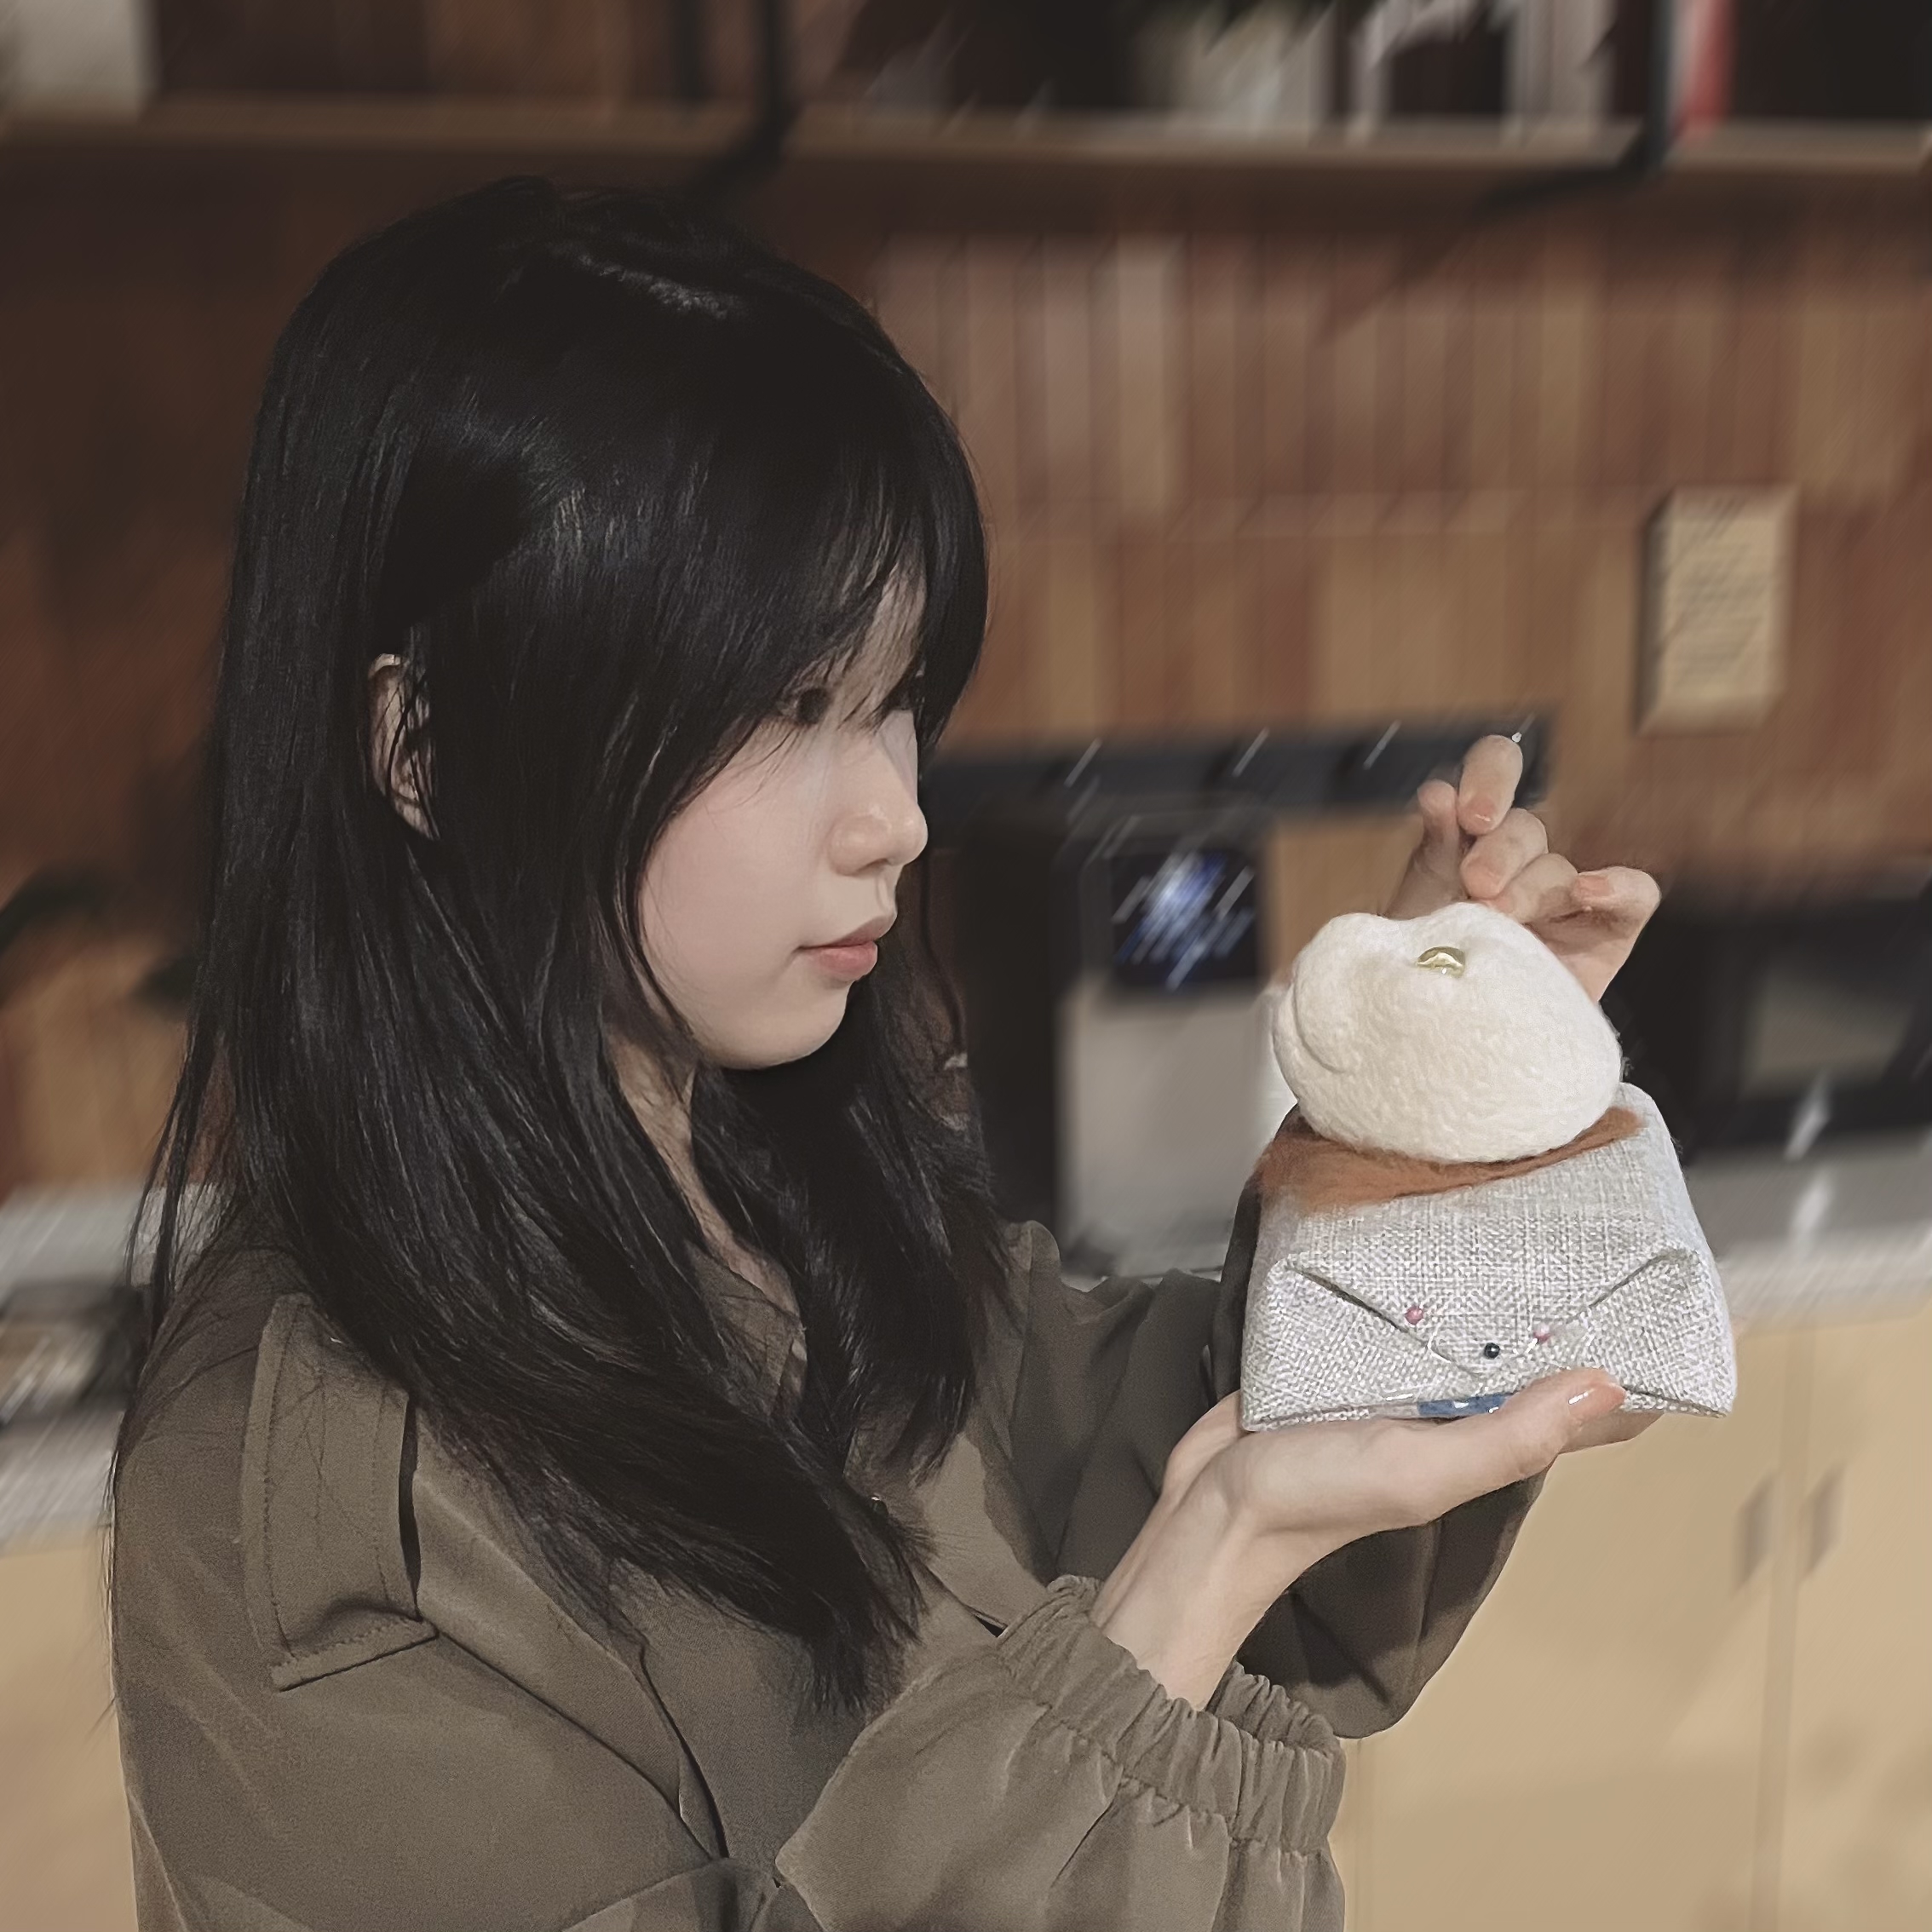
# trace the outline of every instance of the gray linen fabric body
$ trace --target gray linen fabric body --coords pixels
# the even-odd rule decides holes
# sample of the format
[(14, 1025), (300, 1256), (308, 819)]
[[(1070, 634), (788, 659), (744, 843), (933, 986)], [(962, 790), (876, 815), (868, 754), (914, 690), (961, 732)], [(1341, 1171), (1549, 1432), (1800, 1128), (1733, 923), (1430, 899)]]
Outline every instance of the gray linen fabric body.
[(1283, 1193), (1262, 1200), (1243, 1345), (1242, 1421), (1249, 1429), (1374, 1415), (1446, 1414), (1488, 1406), (1541, 1377), (1574, 1366), (1601, 1366), (1620, 1379), (1630, 1408), (1725, 1414), (1735, 1398), (1735, 1371), (1729, 1320), (1714, 1259), (1690, 1201), (1671, 1138), (1653, 1100), (1626, 1083), (1616, 1097), (1642, 1122), (1637, 1134), (1527, 1173), (1461, 1189), (1306, 1213)]

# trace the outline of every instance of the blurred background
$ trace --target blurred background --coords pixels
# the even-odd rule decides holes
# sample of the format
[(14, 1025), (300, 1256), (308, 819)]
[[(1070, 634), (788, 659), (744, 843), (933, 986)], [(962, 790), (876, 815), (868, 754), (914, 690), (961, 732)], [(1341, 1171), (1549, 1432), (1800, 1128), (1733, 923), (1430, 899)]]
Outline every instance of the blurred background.
[(134, 1920), (101, 1619), (101, 1476), (122, 1389), (120, 1258), (171, 1088), (193, 957), (198, 747), (250, 417), (277, 330), (331, 255), (394, 214), (506, 172), (664, 187), (718, 204), (869, 302), (961, 426), (992, 523), (996, 596), (983, 669), (927, 782), (922, 911), (963, 1000), (968, 1051), (1009, 1210), (1048, 1220), (1079, 1274), (1217, 1266), (1235, 1192), (1288, 1102), (1268, 1051), (1261, 988), (1327, 917), (1383, 903), (1414, 835), (1406, 801), (1478, 731), (1516, 735), (1554, 841), (1579, 863), (1647, 865), (1668, 894), (1613, 1004), (1634, 1067), (1676, 1130), (1739, 1329), (1739, 1407), (1561, 1469), (1465, 1644), (1396, 1732), (1356, 1745), (1337, 1844), (1356, 1932), (1928, 1932), (1932, 1917), (1932, 0), (0, 0), (0, 1932), (124, 1932)]

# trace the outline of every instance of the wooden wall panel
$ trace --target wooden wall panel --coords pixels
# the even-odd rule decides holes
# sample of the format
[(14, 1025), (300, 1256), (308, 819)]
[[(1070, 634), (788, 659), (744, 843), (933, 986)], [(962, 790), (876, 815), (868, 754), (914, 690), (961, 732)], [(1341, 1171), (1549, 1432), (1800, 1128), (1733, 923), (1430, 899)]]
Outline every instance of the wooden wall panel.
[(1467, 476), (1454, 479), (1455, 485), (1484, 492), (1504, 489), (1516, 483), (1515, 441), (1519, 370), (1526, 357), (1530, 319), (1520, 246), (1492, 241), (1474, 244), (1467, 252), (1466, 285), (1471, 315), (1471, 357), (1463, 375), (1471, 398)]
[(1450, 395), (1456, 368), (1452, 358), (1452, 290), (1433, 278), (1412, 283), (1402, 294), (1398, 331), (1400, 364), (1396, 377), (1400, 402), (1394, 425), (1395, 487), (1406, 492), (1435, 493), (1450, 487), (1451, 460)]
[(1038, 543), (1039, 589), (1032, 608), (1033, 624), (1029, 637), (1036, 698), (1042, 729), (1053, 737), (1075, 740), (1103, 729), (1116, 710), (1111, 686), (1115, 653), (1112, 647), (1118, 628), (1118, 587), (1110, 557), (1086, 535), (1050, 534)]
[(537, 10), (512, 0), (424, 0), (430, 88), (439, 93), (616, 99), (627, 93), (631, 76), (630, 29), (619, 0), (549, 0)]
[(162, 85), (173, 89), (285, 89), (305, 92), (343, 89), (367, 91), (422, 89), (428, 82), (423, 0), (156, 0), (153, 32)]
[(969, 239), (958, 258), (957, 285), (959, 342), (954, 373), (957, 391), (957, 417), (979, 478), (986, 503), (997, 526), (1009, 527), (1015, 525), (1021, 495), (1018, 299), (1024, 249), (1003, 237)]
[(1309, 509), (1305, 499), (1274, 498), (1264, 501), (1245, 538), (1259, 558), (1260, 602), (1254, 704), (1249, 722), (1301, 719), (1309, 715), (1312, 687), (1311, 640), (1313, 600), (1316, 581)]
[(1728, 283), (1710, 250), (1686, 250), (1671, 260), (1662, 334), (1659, 342), (1664, 381), (1661, 398), (1665, 412), (1660, 480), (1666, 484), (1678, 479), (1716, 477), (1721, 463), (1716, 405), (1720, 374), (1719, 356)]
[(1113, 548), (1119, 610), (1118, 708), (1113, 719), (1101, 721), (1147, 734), (1172, 729), (1180, 696), (1170, 674), (1170, 660), (1185, 656), (1185, 580), (1177, 582), (1175, 566), (1178, 546), (1137, 530), (1124, 530)]
[(1349, 238), (1334, 244), (1327, 331), (1320, 340), (1310, 381), (1329, 391), (1331, 417), (1326, 486), (1338, 494), (1366, 494), (1386, 485), (1379, 471), (1391, 438), (1377, 434), (1383, 419), (1394, 426), (1400, 408), (1399, 363), (1384, 353), (1384, 336), (1391, 334), (1390, 294), (1396, 278), (1396, 253), (1388, 243)]
[[(1665, 868), (1745, 859), (1836, 864), (1932, 847), (1932, 286), (1908, 219), (1797, 201), (1695, 218), (1641, 202), (1579, 204), (1448, 234), (1400, 221), (1189, 234), (904, 233), (841, 260), (965, 433), (990, 503), (997, 582), (985, 668), (954, 728), (962, 745), (1122, 730), (1366, 720), (1401, 711), (1557, 709), (1556, 813), (1586, 858), (1626, 857)], [(147, 865), (203, 718), (227, 537), (250, 415), (273, 334), (327, 256), (423, 192), (371, 168), (252, 179), (227, 172), (186, 193), (73, 181), (0, 204), (0, 862), (97, 861), (133, 874)], [(1645, 519), (1670, 486), (1737, 482), (1796, 484), (1801, 497), (1797, 592), (1786, 699), (1759, 731), (1649, 739), (1633, 732), (1638, 543)], [(486, 0), (439, 0), (439, 32), (487, 37)], [(599, 9), (583, 0), (554, 57), (583, 63)]]
[[(959, 743), (1089, 727), (1150, 730), (1539, 708), (1559, 716), (1553, 817), (1586, 863), (1620, 858), (1670, 871), (1741, 864), (1837, 868), (1932, 849), (1932, 296), (1907, 225), (1825, 207), (1690, 221), (1624, 207), (1528, 218), (1447, 240), (1394, 231), (1049, 237), (1012, 284), (1022, 423), (1018, 485), (1000, 484), (993, 521), (1042, 536), (1026, 623), (998, 628), (987, 653), (997, 700), (970, 707), (956, 730)], [(1672, 486), (1784, 483), (1800, 489), (1800, 529), (1787, 693), (1761, 729), (1646, 739), (1634, 729), (1642, 530)], [(883, 245), (877, 286), (889, 325), (907, 270), (944, 243), (910, 235)], [(1021, 679), (997, 661), (1022, 647), (1036, 661)], [(983, 297), (963, 309), (985, 328)]]
[(961, 411), (948, 344), (946, 279), (957, 250), (951, 243), (914, 240), (902, 241), (881, 256), (874, 271), (873, 305), (883, 325), (942, 405), (957, 417)]
[(141, 982), (164, 956), (152, 932), (66, 932), (23, 941), (0, 980), (0, 1193), (21, 1180), (44, 1184), (109, 1182), (143, 1176), (158, 1145), (186, 1040), (181, 1021), (140, 996)]
[(1188, 500), (1197, 512), (1212, 510), (1218, 528), (1228, 528), (1251, 511), (1259, 490), (1260, 442), (1255, 401), (1259, 388), (1261, 344), (1258, 274), (1255, 238), (1238, 235), (1198, 237), (1189, 248), (1185, 296), (1187, 365), (1185, 403), (1189, 434)]
[(1325, 383), (1316, 381), (1315, 358), (1326, 321), (1326, 262), (1325, 252), (1306, 237), (1265, 239), (1261, 265), (1259, 388), (1252, 400), (1259, 416), (1262, 492), (1271, 497), (1296, 497), (1314, 487), (1328, 447), (1331, 397)]
[(1101, 251), (1097, 241), (1049, 236), (1043, 242), (1035, 262), (1037, 313), (1021, 317), (1021, 417), (1027, 498), (1057, 526), (1090, 529), (1096, 489), (1095, 348), (1098, 331), (1094, 282)]
[(1107, 389), (1113, 453), (1111, 497), (1124, 523), (1153, 531), (1163, 528), (1181, 504), (1186, 484), (1186, 410), (1182, 272), (1184, 248), (1177, 239), (1123, 238), (1110, 251), (1099, 278), (1101, 331), (1111, 351)]
[(1291, 958), (1328, 918), (1342, 912), (1380, 911), (1393, 881), (1400, 876), (1413, 840), (1408, 827), (1400, 821), (1377, 815), (1310, 821), (1284, 831), (1274, 842), (1264, 878), (1271, 944), (1278, 957)]
[(1594, 235), (1559, 229), (1547, 236), (1535, 286), (1533, 327), (1536, 358), (1533, 386), (1525, 385), (1533, 417), (1532, 478), (1538, 488), (1563, 492), (1594, 485), (1597, 469), (1590, 427), (1599, 418), (1601, 378), (1601, 251)]
[(1739, 264), (1720, 383), (1720, 418), (1717, 446), (1713, 457), (1713, 479), (1720, 483), (1762, 485), (1789, 476), (1791, 394), (1788, 377), (1794, 316), (1788, 294), (1788, 265), (1768, 250), (1746, 248)]

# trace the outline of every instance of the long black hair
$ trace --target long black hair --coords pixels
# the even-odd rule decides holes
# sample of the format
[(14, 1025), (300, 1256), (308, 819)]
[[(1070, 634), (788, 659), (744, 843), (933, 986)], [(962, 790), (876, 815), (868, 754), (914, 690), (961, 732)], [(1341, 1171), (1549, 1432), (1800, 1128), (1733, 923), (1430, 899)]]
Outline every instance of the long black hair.
[[(158, 1369), (236, 1228), (271, 1229), (331, 1322), (507, 1499), (579, 1601), (619, 1614), (626, 1573), (666, 1580), (802, 1642), (819, 1699), (876, 1696), (913, 1629), (910, 1532), (865, 1507), (842, 1473), (855, 1430), (877, 1427), (908, 1462), (929, 1467), (962, 1427), (1000, 1267), (1000, 1231), (975, 1123), (953, 1091), (946, 1012), (904, 919), (823, 1049), (775, 1069), (695, 1068), (692, 1150), (703, 1183), (735, 1234), (785, 1269), (807, 1334), (806, 1400), (774, 1417), (695, 1273), (696, 1219), (617, 1082), (608, 1043), (614, 991), (657, 986), (638, 924), (643, 866), (668, 821), (805, 680), (853, 656), (886, 607), (917, 609), (910, 668), (900, 693), (929, 751), (977, 661), (987, 601), (984, 531), (969, 465), (947, 417), (859, 302), (722, 223), (638, 195), (515, 179), (406, 218), (344, 252), (299, 307), (274, 352), (246, 478), (210, 746), (212, 842), (184, 1068), (149, 1188), (159, 1193), (148, 1363), (122, 1439), (130, 1447), (154, 1404)], [(383, 653), (402, 660), (407, 756), (427, 789), (417, 830), (371, 779), (369, 672)], [(663, 1000), (629, 1002), (665, 1066), (692, 1066), (692, 1040)], [(191, 1178), (214, 1183), (216, 1222), (193, 1238), (182, 1206)]]

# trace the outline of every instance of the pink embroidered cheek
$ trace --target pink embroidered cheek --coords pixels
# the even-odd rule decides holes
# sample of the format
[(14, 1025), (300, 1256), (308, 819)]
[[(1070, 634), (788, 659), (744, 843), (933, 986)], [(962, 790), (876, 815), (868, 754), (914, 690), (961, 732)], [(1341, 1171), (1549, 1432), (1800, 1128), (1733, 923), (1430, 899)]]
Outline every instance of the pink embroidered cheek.
[(1405, 1320), (1412, 1326), (1421, 1324), (1425, 1318), (1426, 1310), (1419, 1305), (1411, 1305), (1405, 1310)]
[(1540, 1322), (1532, 1325), (1532, 1333), (1533, 1340), (1539, 1344), (1545, 1344), (1552, 1340), (1553, 1331), (1549, 1324)]

